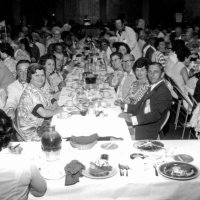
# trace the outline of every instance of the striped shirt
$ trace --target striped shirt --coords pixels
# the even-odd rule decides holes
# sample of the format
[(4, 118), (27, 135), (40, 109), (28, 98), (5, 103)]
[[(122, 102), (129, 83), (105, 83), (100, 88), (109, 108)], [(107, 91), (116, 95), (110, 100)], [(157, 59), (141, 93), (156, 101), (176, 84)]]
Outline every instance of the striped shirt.
[(166, 60), (163, 54), (164, 53), (162, 53), (159, 51), (155, 51), (152, 56), (152, 60), (150, 61), (154, 62), (158, 62), (159, 63), (164, 67), (166, 66)]

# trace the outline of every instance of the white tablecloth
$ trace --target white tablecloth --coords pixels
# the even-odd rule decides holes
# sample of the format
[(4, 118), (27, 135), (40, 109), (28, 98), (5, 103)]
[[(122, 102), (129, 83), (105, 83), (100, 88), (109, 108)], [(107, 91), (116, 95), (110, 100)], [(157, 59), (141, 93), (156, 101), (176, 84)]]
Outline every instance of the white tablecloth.
[[(92, 200), (96, 199), (107, 200), (115, 199), (120, 200), (200, 200), (200, 192), (199, 188), (200, 182), (200, 177), (186, 181), (179, 181), (166, 178), (159, 174), (159, 176), (155, 176), (155, 172), (152, 163), (157, 162), (156, 157), (152, 157), (152, 161), (151, 159), (147, 161), (140, 159), (130, 160), (130, 154), (140, 151), (133, 147), (134, 141), (120, 141), (114, 142), (119, 145), (117, 149), (113, 150), (105, 150), (101, 148), (103, 142), (99, 142), (90, 150), (77, 150), (72, 148), (68, 142), (63, 141), (62, 147), (62, 151), (60, 159), (60, 164), (62, 168), (73, 159), (77, 159), (85, 165), (88, 166), (90, 161), (93, 161), (98, 158), (101, 154), (106, 153), (109, 155), (109, 162), (113, 167), (117, 167), (119, 163), (124, 164), (128, 164), (131, 169), (128, 177), (125, 176), (121, 177), (119, 172), (114, 176), (110, 178), (97, 180), (84, 177), (80, 177), (80, 182), (74, 185), (68, 186), (64, 186), (65, 179), (64, 177), (58, 180), (47, 180), (48, 189), (46, 195), (38, 199), (47, 200), (64, 200), (62, 199), (71, 200)], [(164, 156), (163, 159), (167, 155), (166, 159), (171, 160), (172, 158), (168, 155), (182, 153), (191, 155), (194, 159), (192, 164), (199, 168), (200, 168), (200, 158), (199, 153), (200, 145), (200, 141), (196, 140), (174, 140), (172, 141), (163, 141), (167, 150), (166, 154), (161, 151), (160, 155)], [(41, 169), (43, 166), (44, 158), (41, 150), (40, 143), (23, 143), (22, 145), (24, 148), (23, 154), (29, 156)], [(30, 195), (29, 199), (33, 200), (38, 198), (33, 197)]]
[[(60, 133), (62, 137), (69, 137), (73, 135), (76, 136), (87, 136), (96, 133), (100, 136), (110, 136), (121, 137), (125, 139), (126, 140), (130, 140), (131, 138), (127, 125), (124, 119), (119, 118), (118, 116), (121, 112), (121, 108), (118, 106), (114, 106), (114, 102), (116, 98), (116, 94), (114, 90), (115, 89), (108, 86), (107, 87), (111, 96), (109, 98), (105, 98), (101, 101), (105, 102), (109, 105), (105, 108), (99, 108), (107, 115), (104, 117), (96, 117), (95, 114), (89, 114), (86, 116), (76, 115), (63, 119), (60, 118), (58, 114), (53, 117), (51, 125), (55, 125), (56, 126), (56, 130)], [(62, 89), (59, 100), (60, 104), (64, 104), (66, 101), (70, 101), (74, 103), (74, 99), (76, 99), (71, 96), (73, 96), (75, 92), (74, 88), (66, 87)]]

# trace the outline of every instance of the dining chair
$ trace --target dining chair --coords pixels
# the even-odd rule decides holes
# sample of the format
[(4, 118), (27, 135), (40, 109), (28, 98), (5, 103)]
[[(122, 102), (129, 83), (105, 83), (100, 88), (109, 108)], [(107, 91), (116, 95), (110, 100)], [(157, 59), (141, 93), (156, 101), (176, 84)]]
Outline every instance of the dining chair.
[(166, 115), (165, 119), (161, 125), (158, 136), (158, 138), (156, 139), (160, 140), (160, 136), (163, 135), (163, 129), (168, 121), (170, 116), (170, 110), (168, 110)]
[(175, 105), (171, 107), (173, 108), (176, 104), (177, 105), (176, 110), (171, 109), (171, 111), (175, 113), (175, 119), (174, 123), (175, 127), (175, 131), (177, 129), (179, 116), (181, 106), (182, 102), (182, 99), (179, 98), (176, 92), (175, 90), (174, 92), (174, 87), (177, 88), (178, 88), (178, 86), (173, 80), (173, 79), (166, 74), (165, 73), (164, 78), (165, 82), (167, 86), (170, 91), (173, 98), (172, 105)]
[[(188, 96), (193, 103), (192, 114), (194, 110), (197, 106), (199, 104), (197, 102), (191, 93), (188, 93)], [(196, 133), (193, 127), (187, 126), (190, 128), (188, 136), (188, 140), (189, 138), (190, 140), (192, 135), (192, 138), (196, 138)]]
[[(193, 108), (195, 103), (194, 103), (193, 99), (190, 99), (189, 96), (184, 94), (178, 87), (174, 86), (173, 89), (177, 95), (178, 97), (178, 104), (176, 116), (175, 123), (175, 131), (179, 123), (183, 129), (181, 139), (184, 139), (185, 129), (186, 129), (189, 115), (191, 115), (192, 111)], [(180, 118), (180, 114), (184, 119), (183, 123)]]

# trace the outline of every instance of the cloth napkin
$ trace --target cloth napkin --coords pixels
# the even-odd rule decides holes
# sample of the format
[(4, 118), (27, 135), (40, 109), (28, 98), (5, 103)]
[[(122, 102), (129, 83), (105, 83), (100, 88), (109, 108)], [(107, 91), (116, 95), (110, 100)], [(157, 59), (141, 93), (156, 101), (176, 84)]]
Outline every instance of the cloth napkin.
[(65, 186), (70, 185), (77, 184), (75, 183), (79, 182), (79, 177), (82, 177), (82, 170), (85, 169), (85, 166), (77, 160), (72, 160), (71, 162), (66, 165), (64, 169), (65, 171), (66, 176), (65, 177)]
[(75, 144), (85, 145), (90, 144), (94, 142), (99, 138), (98, 134), (94, 133), (96, 134), (93, 134), (89, 136), (72, 136), (71, 138), (71, 142)]

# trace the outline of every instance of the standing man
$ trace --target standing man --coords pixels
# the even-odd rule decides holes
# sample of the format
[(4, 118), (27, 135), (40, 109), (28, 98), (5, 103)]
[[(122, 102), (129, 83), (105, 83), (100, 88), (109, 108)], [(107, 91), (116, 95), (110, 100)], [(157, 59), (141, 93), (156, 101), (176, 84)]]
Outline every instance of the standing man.
[(151, 84), (150, 90), (147, 92), (138, 104), (134, 105), (125, 105), (125, 110), (126, 108), (127, 113), (120, 114), (120, 117), (123, 117), (128, 122), (135, 126), (135, 140), (153, 139), (157, 139), (160, 128), (166, 117), (168, 110), (170, 109), (172, 97), (170, 92), (162, 79), (163, 71), (162, 65), (159, 63), (152, 63), (148, 69), (148, 77)]
[(124, 20), (121, 18), (117, 18), (115, 21), (115, 25), (117, 30), (116, 34), (119, 42), (123, 42), (129, 45), (129, 46), (131, 50), (131, 54), (133, 54), (136, 60), (142, 56), (141, 52), (138, 45), (135, 31), (131, 28), (127, 26), (125, 26)]

